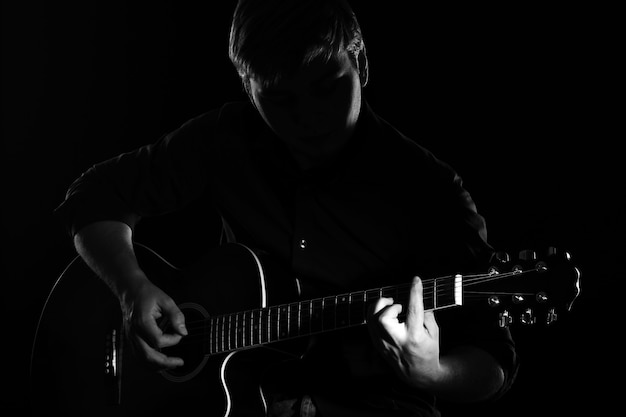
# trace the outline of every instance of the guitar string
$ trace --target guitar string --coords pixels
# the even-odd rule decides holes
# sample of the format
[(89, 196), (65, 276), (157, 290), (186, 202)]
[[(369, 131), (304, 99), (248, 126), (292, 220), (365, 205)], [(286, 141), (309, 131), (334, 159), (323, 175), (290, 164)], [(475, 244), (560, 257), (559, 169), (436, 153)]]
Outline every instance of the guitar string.
[[(322, 319), (313, 330), (311, 321), (304, 320), (296, 327), (286, 326), (286, 320), (279, 317), (272, 323), (279, 322), (280, 328), (284, 325), (288, 328), (286, 333), (279, 333), (277, 327), (272, 331), (269, 324), (265, 326), (260, 325), (248, 327), (245, 332), (232, 332), (235, 330), (232, 325), (218, 327), (219, 332), (214, 332), (215, 339), (208, 339), (209, 333), (199, 333), (195, 334), (191, 333), (180, 341), (179, 345), (195, 344), (199, 341), (205, 343), (205, 354), (218, 354), (267, 344), (281, 341), (292, 340), (301, 337), (310, 336), (319, 333), (353, 327), (360, 325), (366, 324), (366, 318), (362, 321), (339, 326), (332, 324), (326, 328)], [(464, 295), (465, 298), (484, 298), (484, 294), (470, 294)], [(408, 295), (408, 291), (401, 295)]]
[[(194, 336), (205, 337), (211, 333), (206, 332), (207, 328), (216, 325), (229, 328), (229, 335), (215, 335), (224, 337), (237, 338), (231, 335), (233, 328), (237, 329), (241, 325), (245, 326), (251, 324), (253, 316), (256, 312), (259, 320), (269, 320), (270, 309), (274, 309), (274, 322), (278, 321), (279, 325), (287, 322), (284, 311), (303, 304), (310, 304), (310, 310), (315, 310), (314, 303), (324, 300), (334, 300), (337, 308), (337, 300), (342, 297), (348, 297), (354, 294), (361, 294), (365, 297), (369, 294), (383, 294), (383, 296), (393, 296), (404, 301), (410, 293), (410, 284), (404, 284), (397, 286), (393, 286), (350, 293), (329, 297), (324, 297), (307, 301), (297, 302), (269, 307), (264, 309), (259, 308), (235, 313), (223, 314), (186, 323), (190, 334), (186, 339)], [(517, 276), (538, 271), (535, 269), (497, 274), (477, 274), (464, 276), (461, 285), (456, 282), (452, 284), (446, 283), (436, 285), (436, 290), (438, 297), (451, 290), (451, 286), (468, 286), (499, 279)], [(439, 280), (453, 278), (453, 276), (448, 276), (425, 280), (425, 284), (435, 287), (434, 283)], [(476, 294), (466, 292), (463, 297), (468, 298), (484, 297), (485, 292)], [(435, 289), (427, 288), (424, 292), (424, 297), (427, 298), (435, 294)], [(374, 302), (378, 297), (363, 301), (363, 311), (368, 304)], [(323, 308), (318, 308), (315, 313), (323, 312)], [(391, 291), (395, 294), (384, 294), (385, 291)], [(248, 314), (249, 320), (245, 319)], [(282, 316), (279, 312), (283, 310)], [(341, 303), (338, 308), (342, 308)], [(200, 334), (196, 333), (201, 330)], [(362, 315), (366, 315), (364, 311)]]
[[(295, 306), (299, 304), (320, 302), (323, 300), (337, 300), (343, 297), (351, 297), (356, 294), (363, 294), (361, 295), (387, 293), (384, 297), (390, 296), (389, 291), (394, 292), (402, 291), (410, 288), (411, 283), (394, 286), (383, 287), (375, 289), (364, 290), (341, 294), (334, 296), (322, 297), (304, 301), (298, 301), (290, 303), (281, 304), (265, 308), (258, 308), (236, 312), (217, 315), (211, 318), (227, 317), (233, 315), (242, 315), (246, 313), (273, 309), (277, 309)], [(461, 284), (455, 283), (451, 284), (447, 283), (433, 285), (436, 289), (438, 296), (447, 292), (451, 291), (451, 287), (468, 286), (474, 285), (504, 278), (512, 277), (535, 271), (536, 270), (528, 270), (526, 271), (494, 275), (485, 274), (464, 276)], [(430, 287), (424, 289), (423, 293), (425, 298), (433, 295), (435, 290)], [(425, 282), (430, 284), (437, 280), (453, 278), (453, 276), (434, 278)], [(203, 323), (208, 319), (204, 318), (193, 322), (189, 322), (186, 324), (197, 323)], [(374, 301), (381, 297), (375, 297), (370, 301)], [(467, 277), (479, 277), (474, 279), (467, 279)]]
[[(267, 311), (272, 308), (277, 311), (299, 305), (306, 304), (313, 304), (328, 300), (335, 300), (335, 305), (337, 305), (337, 300), (342, 297), (350, 297), (356, 294), (361, 294), (366, 297), (369, 294), (378, 294), (383, 293), (383, 297), (388, 297), (394, 295), (403, 294), (399, 291), (404, 291), (410, 288), (411, 284), (403, 284), (395, 286), (384, 287), (377, 289), (373, 289), (342, 294), (336, 296), (322, 297), (310, 300), (290, 303), (273, 306), (266, 308), (259, 308), (230, 313), (222, 314), (186, 323), (188, 329), (195, 324), (202, 324), (197, 328), (204, 328), (207, 320), (212, 320), (233, 316), (242, 316), (248, 313)], [(452, 284), (446, 283), (436, 285), (437, 296), (451, 292), (451, 287), (468, 286), (491, 281), (499, 279), (517, 276), (531, 272), (535, 272), (535, 270), (524, 271), (492, 275), (488, 274), (472, 275), (465, 276), (461, 284), (455, 283)], [(423, 293), (425, 298), (435, 295), (435, 290), (431, 288), (426, 288)], [(429, 284), (433, 283), (437, 280), (453, 278), (446, 276), (425, 281)], [(379, 297), (378, 296), (366, 301), (375, 302)], [(473, 279), (467, 279), (467, 277), (476, 277)], [(389, 294), (390, 291), (395, 294)]]
[[(185, 337), (204, 336), (207, 332), (195, 333), (195, 331), (206, 330), (208, 326), (219, 326), (229, 328), (232, 333), (236, 326), (243, 325), (253, 329), (258, 329), (261, 327), (257, 323), (270, 320), (274, 323), (286, 323), (291, 321), (291, 317), (287, 318), (285, 312), (281, 313), (278, 308), (272, 307), (273, 311), (270, 314), (269, 309), (263, 309), (249, 310), (250, 315), (246, 317), (243, 313), (237, 313), (225, 314), (195, 321), (196, 325), (192, 326), (187, 325), (187, 329), (191, 334)], [(303, 313), (300, 309), (300, 324), (297, 326), (301, 328), (304, 321), (304, 327), (312, 322), (319, 321), (320, 325), (324, 322), (323, 309), (313, 309), (316, 313)], [(403, 303), (407, 302), (409, 297), (410, 291), (399, 291), (396, 295), (396, 299)], [(475, 299), (484, 298), (485, 293), (470, 293), (463, 294), (464, 299)], [(369, 302), (360, 302), (350, 306), (356, 306), (364, 310), (371, 304), (377, 300), (374, 299)], [(340, 328), (364, 323), (364, 321), (351, 321), (349, 324), (333, 326)], [(529, 293), (499, 293), (503, 295), (529, 295)], [(363, 317), (368, 315), (364, 312), (360, 312), (363, 314), (357, 313), (357, 317)], [(345, 305), (346, 310), (350, 310), (348, 314), (356, 312)], [(436, 309), (426, 307), (425, 311), (431, 311)], [(202, 323), (202, 326), (198, 326), (197, 323)], [(267, 313), (265, 314), (253, 314), (254, 313)], [(235, 319), (229, 321), (229, 317)], [(339, 306), (341, 309), (345, 306)], [(403, 311), (401, 315), (406, 313)]]

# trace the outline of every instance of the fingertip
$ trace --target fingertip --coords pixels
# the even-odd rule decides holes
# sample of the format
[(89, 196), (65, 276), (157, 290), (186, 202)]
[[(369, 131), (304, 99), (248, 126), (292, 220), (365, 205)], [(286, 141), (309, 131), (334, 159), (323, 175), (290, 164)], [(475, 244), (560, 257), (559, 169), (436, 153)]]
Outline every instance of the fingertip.
[(414, 276), (412, 283), (412, 286), (417, 289), (420, 290), (424, 289), (423, 288), (423, 282), (419, 276)]
[(394, 302), (393, 298), (387, 297), (380, 297), (368, 306), (368, 312), (371, 316), (372, 315), (376, 314), (387, 307), (391, 306)]
[(394, 304), (394, 299), (391, 297), (380, 297), (376, 302), (377, 309), (380, 309)]

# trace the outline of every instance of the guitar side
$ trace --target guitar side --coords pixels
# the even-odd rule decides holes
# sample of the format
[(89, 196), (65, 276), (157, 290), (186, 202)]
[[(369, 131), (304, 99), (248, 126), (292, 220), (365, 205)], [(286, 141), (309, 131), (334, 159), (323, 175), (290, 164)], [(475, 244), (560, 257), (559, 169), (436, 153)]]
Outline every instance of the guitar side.
[[(56, 282), (46, 302), (39, 321), (31, 358), (31, 401), (34, 415), (49, 415), (55, 410), (67, 416), (145, 416), (174, 415), (201, 411), (210, 416), (264, 416), (264, 401), (259, 390), (259, 376), (265, 371), (258, 366), (272, 362), (259, 357), (270, 354), (264, 349), (255, 349), (215, 355), (207, 357), (199, 353), (196, 342), (185, 352), (185, 369), (170, 373), (159, 373), (142, 367), (123, 337), (122, 316), (118, 301), (110, 290), (80, 258), (75, 258)], [(196, 265), (183, 271), (174, 267), (147, 247), (136, 245), (136, 252), (141, 266), (153, 282), (174, 298), (184, 312), (190, 333), (185, 339), (194, 340), (193, 323), (197, 317), (261, 307), (266, 300), (266, 283), (257, 258), (243, 245), (228, 245), (218, 248)], [(281, 360), (272, 353), (272, 361)]]

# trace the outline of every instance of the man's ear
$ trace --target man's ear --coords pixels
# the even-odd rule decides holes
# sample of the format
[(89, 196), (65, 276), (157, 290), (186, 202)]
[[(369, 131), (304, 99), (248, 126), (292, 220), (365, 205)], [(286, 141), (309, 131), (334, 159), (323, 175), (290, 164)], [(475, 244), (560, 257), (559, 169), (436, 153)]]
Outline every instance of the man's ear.
[(359, 53), (357, 57), (357, 67), (359, 71), (359, 75), (362, 87), (364, 87), (368, 84), (369, 76), (369, 67), (366, 50), (365, 45), (363, 47)]

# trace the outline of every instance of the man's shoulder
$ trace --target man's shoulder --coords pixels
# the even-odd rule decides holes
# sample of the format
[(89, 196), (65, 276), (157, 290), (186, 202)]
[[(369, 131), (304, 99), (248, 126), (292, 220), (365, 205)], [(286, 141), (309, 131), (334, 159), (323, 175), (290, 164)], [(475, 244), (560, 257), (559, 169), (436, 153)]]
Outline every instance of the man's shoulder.
[[(375, 123), (377, 133), (375, 140), (379, 141), (377, 148), (378, 155), (390, 159), (393, 164), (398, 167), (405, 170), (409, 170), (415, 173), (422, 172), (429, 172), (438, 174), (441, 176), (448, 177), (455, 174), (454, 168), (434, 154), (431, 150), (421, 143), (419, 139), (406, 134), (397, 127), (370, 109), (367, 116)], [(379, 152), (385, 148), (386, 152)]]
[(364, 119), (366, 127), (364, 130), (370, 134), (375, 132), (374, 137), (384, 143), (389, 148), (402, 153), (408, 152), (411, 157), (419, 156), (424, 157), (431, 157), (432, 153), (415, 138), (406, 134), (397, 126), (388, 121), (386, 117), (373, 110), (369, 103), (365, 103)]
[(234, 135), (238, 135), (251, 118), (250, 104), (245, 102), (232, 101), (224, 103), (220, 106), (198, 114), (188, 119), (177, 128), (165, 135), (164, 142), (168, 148), (173, 149), (179, 148), (183, 149), (194, 148), (208, 149), (222, 142), (224, 138), (231, 137)]

